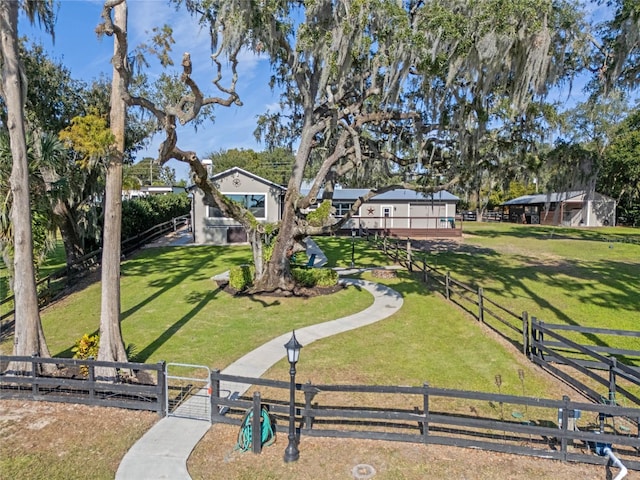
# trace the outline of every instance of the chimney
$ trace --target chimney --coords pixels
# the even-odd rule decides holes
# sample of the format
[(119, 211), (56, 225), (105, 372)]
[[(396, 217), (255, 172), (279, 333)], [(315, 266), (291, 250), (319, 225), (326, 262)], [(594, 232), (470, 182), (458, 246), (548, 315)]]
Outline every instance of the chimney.
[(213, 165), (213, 161), (210, 159), (203, 159), (201, 163), (206, 168), (208, 176), (212, 176)]

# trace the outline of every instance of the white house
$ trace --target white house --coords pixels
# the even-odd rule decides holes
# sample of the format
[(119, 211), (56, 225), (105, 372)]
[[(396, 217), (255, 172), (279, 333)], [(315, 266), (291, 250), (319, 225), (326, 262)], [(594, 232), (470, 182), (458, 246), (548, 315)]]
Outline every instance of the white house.
[[(461, 222), (456, 222), (456, 208), (459, 198), (446, 191), (440, 191), (430, 196), (410, 190), (399, 189), (381, 194), (363, 203), (359, 210), (343, 227), (343, 231), (348, 232), (352, 229), (365, 229), (387, 235), (421, 237), (445, 237), (461, 235)], [(258, 221), (271, 223), (279, 221), (282, 217), (284, 195), (286, 188), (238, 167), (234, 167), (212, 176), (212, 180), (221, 193), (234, 200), (242, 203), (250, 209)], [(192, 218), (194, 244), (214, 244), (221, 245), (247, 242), (246, 233), (241, 225), (234, 219), (223, 217), (218, 208), (204, 205), (202, 192), (198, 189), (193, 189)], [(337, 188), (334, 192), (332, 203), (335, 217), (339, 217), (347, 213), (358, 198), (370, 191), (366, 189), (349, 189)]]
[[(381, 233), (398, 236), (460, 236), (460, 223), (456, 224), (456, 209), (459, 198), (444, 190), (432, 194), (426, 194), (406, 189), (396, 189), (376, 196), (363, 203), (356, 214), (344, 225), (343, 229), (362, 228)], [(370, 190), (364, 189), (336, 188), (333, 195), (332, 204), (335, 210), (334, 216), (340, 217), (347, 213), (357, 199), (367, 194)]]

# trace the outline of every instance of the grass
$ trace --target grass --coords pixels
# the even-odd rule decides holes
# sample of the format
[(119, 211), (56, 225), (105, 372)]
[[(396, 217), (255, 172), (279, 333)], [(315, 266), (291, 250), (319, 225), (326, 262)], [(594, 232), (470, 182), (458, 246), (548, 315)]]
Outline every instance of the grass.
[[(638, 230), (610, 228), (607, 238), (617, 238), (615, 242), (603, 241), (603, 231), (598, 231), (498, 224), (465, 225), (465, 245), (477, 247), (461, 253), (456, 251), (432, 252), (426, 255), (426, 262), (450, 273), (454, 279), (475, 287), (482, 286), (486, 296), (515, 312), (527, 311), (530, 315), (550, 323), (630, 330), (638, 330), (638, 310), (640, 303), (640, 244), (621, 241), (638, 235)], [(633, 348), (634, 340), (618, 337), (619, 347)], [(587, 335), (582, 341), (589, 343), (603, 341)]]
[(0, 431), (3, 440), (0, 444), (0, 478), (29, 480), (102, 479), (113, 479), (121, 459), (128, 450), (159, 418), (153, 412), (141, 412), (110, 408), (43, 402), (27, 402), (16, 400), (2, 400), (3, 415), (0, 421)]
[[(426, 291), (408, 272), (398, 272), (397, 278), (381, 280), (366, 273), (363, 278), (385, 284), (401, 293), (404, 301), (402, 310), (383, 321), (310, 344), (303, 349), (297, 368), (299, 382), (380, 385), (421, 385), (426, 382), (435, 387), (522, 395), (524, 387), (526, 395), (553, 398), (558, 398), (558, 385), (505, 342), (499, 340), (478, 322), (472, 321), (461, 310), (454, 308), (438, 294)], [(264, 374), (265, 378), (282, 379), (287, 375), (288, 363), (284, 359)], [(468, 405), (441, 404), (442, 399), (436, 399), (434, 405), (449, 412), (468, 413)], [(381, 401), (372, 395), (355, 400), (351, 397), (341, 399), (347, 405)], [(410, 396), (401, 399), (396, 396), (392, 401), (408, 403), (403, 407), (411, 409), (422, 401)], [(482, 403), (476, 411), (490, 416), (498, 414), (497, 407)], [(334, 406), (338, 400), (331, 393), (323, 400), (320, 394), (317, 401), (329, 401)], [(502, 379), (500, 391), (494, 381), (498, 374)], [(519, 370), (524, 373), (524, 383), (520, 381)], [(262, 393), (266, 397), (274, 392)]]
[[(233, 297), (218, 290), (210, 277), (250, 259), (248, 248), (190, 247), (148, 249), (122, 264), (122, 331), (126, 343), (135, 343), (140, 361), (153, 362), (163, 360), (222, 368), (268, 339), (294, 329), (365, 309), (371, 302), (369, 295), (352, 287), (330, 297), (296, 298)], [(378, 323), (304, 346), (298, 368), (299, 382), (419, 385), (425, 382), (438, 387), (496, 392), (495, 375), (502, 376), (501, 393), (556, 398), (564, 393), (561, 386), (532, 365), (508, 343), (501, 340), (404, 271), (393, 279), (377, 279), (402, 293), (405, 303), (398, 313)], [(468, 230), (465, 223), (466, 242), (474, 245), (476, 253), (465, 255), (450, 253), (428, 254), (439, 267), (451, 270), (455, 278), (483, 286), (495, 300), (549, 321), (554, 319), (592, 325), (637, 329), (638, 284), (637, 271), (640, 246), (621, 242), (610, 244), (587, 232), (554, 231), (552, 237), (548, 230), (528, 226), (472, 225)], [(99, 323), (100, 284), (92, 284), (47, 309), (41, 314), (47, 340), (53, 355), (70, 356), (70, 348), (80, 335), (97, 331)], [(316, 239), (332, 266), (349, 267), (351, 259), (352, 238), (325, 237)], [(380, 251), (371, 249), (365, 241), (357, 239), (354, 245), (354, 261), (357, 267), (386, 265), (390, 261)], [(288, 364), (282, 360), (266, 373), (268, 378), (287, 379)], [(31, 478), (19, 474), (35, 467), (26, 462), (17, 468), (15, 478)], [(5, 353), (11, 350), (9, 341), (0, 347)], [(518, 370), (524, 371), (524, 383), (520, 381)]]
[[(233, 265), (245, 263), (251, 255), (247, 247), (227, 249), (219, 247), (169, 247), (143, 250), (134, 258), (123, 263), (121, 285), (122, 322), (121, 326), (125, 343), (135, 344), (136, 360), (146, 362), (165, 361), (206, 365), (213, 368), (222, 368), (269, 339), (296, 328), (332, 319), (364, 309), (373, 302), (370, 296), (353, 288), (346, 289), (331, 296), (330, 303), (324, 298), (234, 297), (218, 289), (211, 277), (224, 271)], [(54, 356), (69, 357), (75, 341), (86, 333), (95, 333), (99, 330), (101, 289), (99, 282), (90, 285), (44, 310), (41, 315), (48, 346)], [(11, 352), (11, 343), (9, 339), (1, 346), (4, 353)]]

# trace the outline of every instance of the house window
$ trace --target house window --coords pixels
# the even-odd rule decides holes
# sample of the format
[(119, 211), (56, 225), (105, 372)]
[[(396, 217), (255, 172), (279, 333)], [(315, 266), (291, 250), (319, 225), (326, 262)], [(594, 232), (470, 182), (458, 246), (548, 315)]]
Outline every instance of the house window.
[[(351, 209), (353, 205), (353, 202), (337, 202), (332, 205), (335, 209), (335, 215), (339, 217), (345, 216)], [(353, 217), (357, 217), (361, 215), (360, 214), (359, 210), (353, 214)]]
[[(242, 205), (246, 208), (258, 219), (266, 219), (266, 207), (265, 209), (266, 197), (262, 194), (225, 194), (226, 197)], [(214, 217), (218, 218), (223, 217), (221, 210), (214, 206), (208, 206), (208, 217)]]

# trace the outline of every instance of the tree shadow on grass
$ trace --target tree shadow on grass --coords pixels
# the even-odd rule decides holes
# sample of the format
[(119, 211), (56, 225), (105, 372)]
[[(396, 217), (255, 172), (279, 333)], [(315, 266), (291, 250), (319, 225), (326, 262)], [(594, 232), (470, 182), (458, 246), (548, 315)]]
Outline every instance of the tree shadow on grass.
[[(452, 278), (456, 279), (456, 271), (473, 280), (463, 282), (475, 289), (481, 286), (485, 288), (485, 294), (500, 304), (500, 297), (511, 299), (523, 298), (523, 307), (519, 310), (528, 310), (530, 315), (540, 317), (540, 310), (551, 311), (560, 322), (570, 325), (585, 325), (584, 319), (575, 319), (575, 314), (569, 313), (564, 305), (551, 303), (545, 293), (561, 291), (563, 295), (576, 298), (579, 303), (619, 311), (636, 312), (640, 301), (640, 278), (636, 273), (640, 268), (640, 264), (631, 264), (623, 261), (597, 260), (590, 262), (571, 260), (538, 261), (529, 257), (510, 256), (517, 261), (517, 265), (511, 265), (495, 251), (486, 253), (486, 248), (479, 253), (470, 255), (460, 255), (455, 252), (439, 253), (437, 257), (442, 271), (452, 271)], [(590, 334), (583, 334), (593, 345), (610, 346), (601, 336)], [(535, 284), (546, 285), (545, 289), (535, 290)], [(490, 280), (493, 286), (488, 290), (485, 284)], [(531, 310), (532, 303), (539, 308), (538, 312)]]
[(168, 341), (186, 324), (200, 312), (206, 305), (210, 301), (222, 290), (218, 288), (203, 295), (199, 295), (199, 299), (192, 309), (170, 326), (153, 341), (136, 354), (136, 360), (139, 362), (144, 362), (156, 351)]
[[(209, 280), (211, 268), (219, 263), (222, 268), (229, 268), (246, 262), (246, 258), (240, 255), (223, 255), (219, 247), (191, 247), (187, 248), (173, 247), (144, 250), (145, 255), (136, 258), (126, 263), (123, 268), (125, 277), (134, 276), (161, 276), (148, 282), (148, 286), (154, 289), (154, 292), (134, 306), (123, 312), (121, 316), (123, 321), (142, 309), (154, 300), (167, 294), (171, 290), (189, 279), (190, 281)], [(212, 281), (212, 290), (215, 285)]]

